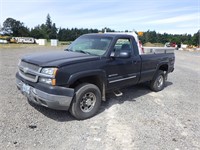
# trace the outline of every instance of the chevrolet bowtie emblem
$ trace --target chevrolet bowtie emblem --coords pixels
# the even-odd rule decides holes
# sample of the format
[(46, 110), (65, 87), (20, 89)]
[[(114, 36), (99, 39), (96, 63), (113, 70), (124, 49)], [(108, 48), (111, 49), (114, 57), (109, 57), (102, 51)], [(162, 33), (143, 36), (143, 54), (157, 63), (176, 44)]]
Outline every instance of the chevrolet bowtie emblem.
[(28, 73), (28, 68), (26, 67), (27, 68), (23, 68), (23, 72), (26, 73)]

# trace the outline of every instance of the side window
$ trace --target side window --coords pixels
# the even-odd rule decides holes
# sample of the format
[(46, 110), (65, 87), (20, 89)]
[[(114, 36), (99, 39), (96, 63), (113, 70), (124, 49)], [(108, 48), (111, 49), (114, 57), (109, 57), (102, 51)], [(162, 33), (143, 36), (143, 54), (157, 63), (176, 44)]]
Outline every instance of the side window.
[(132, 51), (131, 40), (127, 38), (125, 39), (121, 38), (123, 39), (118, 39), (116, 43), (115, 42), (114, 51), (114, 52), (116, 56), (119, 52), (124, 50), (125, 51), (130, 51), (132, 54)]

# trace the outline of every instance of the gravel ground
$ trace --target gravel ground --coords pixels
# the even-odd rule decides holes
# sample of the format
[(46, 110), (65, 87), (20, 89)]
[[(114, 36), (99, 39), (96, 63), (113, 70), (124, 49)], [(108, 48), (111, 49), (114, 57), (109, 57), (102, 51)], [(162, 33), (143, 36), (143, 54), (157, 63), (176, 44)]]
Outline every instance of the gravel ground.
[(125, 94), (120, 97), (116, 97), (112, 94), (107, 94), (107, 101), (103, 103), (99, 112), (96, 116), (90, 119), (82, 121), (78, 121), (71, 117), (69, 113), (64, 111), (57, 111), (34, 105), (30, 105), (25, 98), (17, 89), (15, 85), (15, 74), (17, 70), (17, 65), (19, 58), (25, 54), (51, 50), (59, 50), (62, 48), (52, 48), (32, 47), (24, 48), (6, 49), (0, 49), (0, 102), (0, 150), (19, 149), (34, 149), (38, 150), (65, 149), (71, 149), (78, 150), (82, 149), (101, 150), (105, 149), (108, 150), (124, 149), (131, 150), (199, 150), (200, 148), (200, 83), (200, 53), (194, 53), (182, 51), (176, 51), (176, 60), (175, 71), (169, 75), (168, 81), (166, 87), (163, 91), (157, 93), (151, 92), (145, 84), (131, 87), (121, 90)]

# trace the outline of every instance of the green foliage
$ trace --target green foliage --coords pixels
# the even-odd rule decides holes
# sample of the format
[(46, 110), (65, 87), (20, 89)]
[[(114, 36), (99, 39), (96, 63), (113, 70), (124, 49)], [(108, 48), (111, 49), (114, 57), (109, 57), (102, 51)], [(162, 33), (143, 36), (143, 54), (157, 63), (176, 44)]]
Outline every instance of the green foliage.
[(29, 36), (29, 29), (26, 27), (25, 27), (23, 23), (12, 18), (8, 18), (4, 21), (3, 26), (3, 30), (6, 35), (21, 36)]
[(200, 47), (200, 30), (196, 33), (195, 33), (191, 39), (191, 41), (193, 45), (199, 45)]
[(54, 22), (50, 30), (49, 35), (49, 39), (56, 39), (57, 37), (57, 31), (56, 24)]
[[(103, 28), (101, 32), (104, 33), (106, 29), (106, 32), (114, 32), (116, 31), (109, 28), (105, 27), (106, 28)], [(128, 33), (128, 30), (127, 31)]]
[(85, 29), (81, 28), (81, 29), (74, 28), (70, 29), (60, 28), (58, 32), (58, 36), (56, 37), (60, 40), (58, 41), (72, 41), (74, 40), (81, 35), (89, 33), (96, 33), (100, 32), (96, 29)]
[(40, 29), (40, 26), (39, 25), (35, 27), (36, 28), (31, 29), (30, 34), (31, 36), (37, 39), (41, 38), (43, 36)]
[(52, 27), (52, 23), (51, 18), (49, 14), (47, 14), (46, 24), (45, 24), (47, 28), (47, 30), (51, 29)]
[(174, 42), (178, 44), (182, 44), (180, 43), (191, 45), (199, 45), (198, 42), (199, 44), (199, 39), (200, 35), (199, 32), (198, 32), (192, 36), (193, 35), (187, 34), (179, 34), (179, 35), (177, 34), (173, 35), (175, 34), (171, 34), (163, 33), (165, 34), (156, 33), (156, 31), (149, 31), (149, 30), (146, 32), (144, 32), (143, 36), (139, 37), (139, 38), (142, 42), (143, 43), (149, 43), (147, 42), (154, 43), (160, 43), (165, 44), (167, 42)]
[(46, 23), (41, 25), (36, 26), (35, 28), (31, 29), (30, 34), (33, 37), (38, 39), (40, 38), (49, 39), (47, 40), (52, 39), (56, 39), (57, 37), (57, 30), (56, 25), (54, 22), (52, 25), (52, 22), (49, 13), (47, 16)]
[[(104, 32), (106, 28), (107, 33), (108, 32), (114, 32), (116, 31), (111, 29), (107, 27), (106, 27), (99, 31), (98, 29), (87, 29), (80, 28), (82, 29), (72, 28), (71, 29), (67, 28), (57, 28), (55, 23), (53, 23), (49, 14), (47, 14), (46, 21), (45, 23), (34, 27), (35, 28), (29, 29), (30, 28), (24, 26), (24, 23), (23, 23), (12, 18), (8, 18), (4, 21), (2, 31), (3, 29), (4, 35), (6, 35), (18, 37), (29, 37), (27, 36), (33, 37), (37, 39), (41, 38), (48, 39), (57, 39), (60, 41), (72, 41), (76, 39), (78, 37), (83, 34), (92, 33)], [(160, 43), (164, 44), (167, 42), (175, 42), (178, 44), (182, 43), (184, 44), (195, 45), (199, 45), (200, 41), (200, 30), (192, 36), (193, 35), (187, 34), (179, 34), (181, 35), (174, 34), (176, 35), (164, 33), (164, 34), (157, 33), (156, 31), (151, 31), (149, 30), (145, 32), (144, 31), (143, 36), (138, 37), (142, 42), (143, 43), (149, 43), (147, 42), (154, 43)], [(128, 32), (128, 30), (125, 31)]]

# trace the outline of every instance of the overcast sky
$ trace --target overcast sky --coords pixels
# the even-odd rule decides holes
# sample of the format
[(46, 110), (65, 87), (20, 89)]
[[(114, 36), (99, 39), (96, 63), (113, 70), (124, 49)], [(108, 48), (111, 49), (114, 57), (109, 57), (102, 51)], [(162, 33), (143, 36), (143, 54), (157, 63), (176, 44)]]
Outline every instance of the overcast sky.
[(13, 18), (22, 22), (29, 27), (33, 27), (39, 24), (45, 23), (47, 14), (49, 13), (53, 22), (56, 23), (56, 27), (69, 28), (75, 27), (80, 28), (94, 28), (101, 29), (107, 27), (119, 31), (132, 30), (141, 31), (154, 30), (161, 33), (183, 34), (187, 33), (192, 34), (196, 33), (200, 28), (200, 0), (0, 0), (0, 21), (1, 27), (5, 19), (9, 17)]

